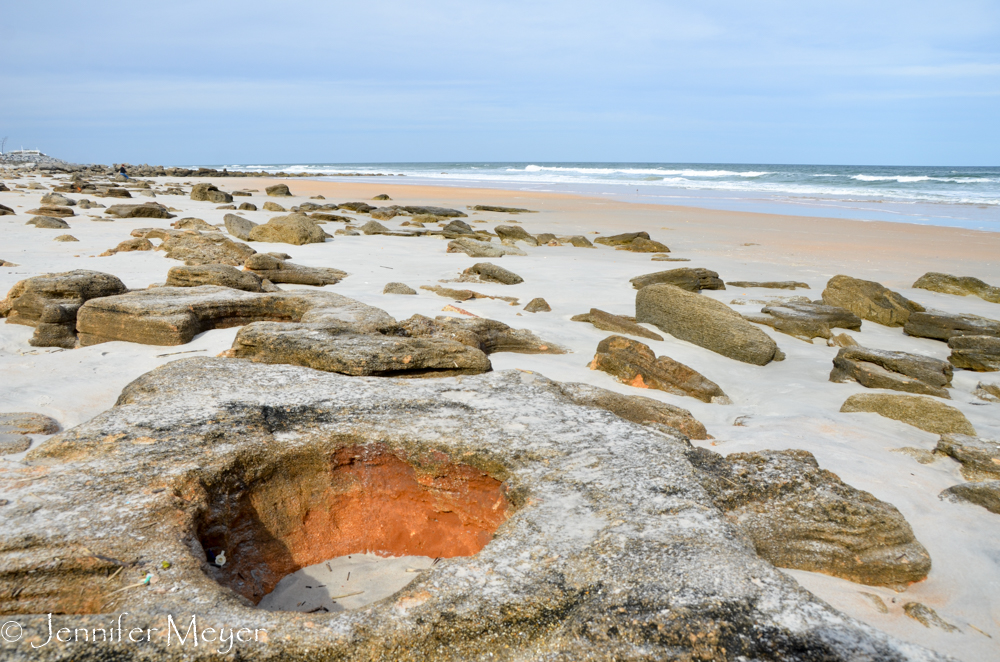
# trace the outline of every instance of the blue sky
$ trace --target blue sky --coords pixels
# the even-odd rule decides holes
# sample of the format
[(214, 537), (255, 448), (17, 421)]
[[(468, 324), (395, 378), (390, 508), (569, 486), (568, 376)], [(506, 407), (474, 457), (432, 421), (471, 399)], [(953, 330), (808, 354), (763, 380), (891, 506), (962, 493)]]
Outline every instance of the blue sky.
[(0, 137), (74, 161), (180, 164), (419, 161), (605, 161), (978, 165), (1000, 165), (1000, 1), (739, 2), (546, 1), (518, 2), (257, 2), (56, 2), (3, 0), (0, 45)]

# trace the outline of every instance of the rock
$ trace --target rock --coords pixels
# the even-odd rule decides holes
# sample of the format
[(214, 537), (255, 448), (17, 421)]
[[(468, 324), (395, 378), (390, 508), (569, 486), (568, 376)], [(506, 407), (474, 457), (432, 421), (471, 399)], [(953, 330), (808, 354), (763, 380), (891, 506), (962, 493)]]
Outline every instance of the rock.
[(49, 205), (70, 207), (77, 205), (76, 201), (66, 196), (54, 192), (43, 195), (39, 203), (42, 205)]
[(218, 264), (211, 264), (198, 266), (182, 266), (172, 267), (168, 272), (165, 286), (170, 287), (197, 287), (203, 285), (215, 285), (250, 292), (262, 292), (262, 279), (254, 273), (240, 270), (233, 266)]
[(946, 341), (955, 336), (987, 336), (1000, 337), (1000, 321), (967, 314), (956, 314), (922, 312), (911, 314), (904, 328), (905, 333), (912, 336), (937, 339)]
[(317, 222), (335, 222), (350, 223), (354, 220), (345, 216), (320, 212), (314, 212), (309, 216)]
[(960, 632), (959, 628), (954, 626), (940, 618), (935, 611), (931, 608), (918, 602), (908, 602), (902, 606), (905, 614), (911, 618), (919, 622), (929, 629), (932, 625), (948, 632)]
[(931, 559), (925, 548), (915, 539), (912, 529), (895, 507), (843, 482), (833, 473), (820, 469), (813, 455), (805, 450), (768, 451), (749, 453), (734, 453), (724, 457), (708, 450), (699, 448), (688, 451), (688, 458), (700, 473), (703, 486), (726, 517), (751, 540), (759, 555), (777, 566), (823, 573), (863, 584), (898, 588), (925, 579), (931, 567)]
[(544, 342), (529, 330), (512, 328), (498, 321), (480, 318), (462, 319), (440, 316), (433, 320), (421, 315), (415, 315), (399, 324), (393, 333), (411, 337), (427, 337), (449, 338), (478, 349), (488, 355), (497, 352), (507, 352), (533, 354), (565, 354), (565, 350), (553, 344)]
[(681, 262), (687, 262), (692, 261), (688, 258), (673, 257), (666, 255), (655, 255), (651, 257), (651, 261)]
[(106, 251), (100, 254), (100, 256), (111, 256), (120, 252), (147, 251), (152, 251), (155, 247), (148, 239), (142, 238), (133, 238), (119, 243), (117, 247)]
[(263, 202), (263, 210), (267, 211), (278, 212), (286, 212), (286, 209), (280, 205), (274, 202), (270, 201)]
[(683, 290), (672, 285), (658, 284), (643, 287), (636, 295), (636, 322), (648, 322), (679, 339), (690, 342), (733, 359), (757, 365), (765, 365), (773, 360), (781, 360), (784, 356), (770, 337), (724, 304), (709, 298)]
[(99, 189), (93, 194), (100, 197), (129, 198), (132, 197), (131, 193), (126, 189), (119, 187), (110, 187)]
[(320, 286), (335, 284), (347, 276), (347, 273), (333, 268), (309, 267), (292, 263), (271, 255), (262, 254), (258, 253), (247, 258), (244, 267), (247, 271), (251, 271), (261, 278), (275, 283), (298, 284)]
[(948, 345), (951, 351), (948, 361), (956, 367), (977, 371), (1000, 371), (1000, 337), (992, 336), (966, 335), (952, 336), (948, 341)]
[(553, 233), (541, 233), (535, 236), (536, 241), (540, 245), (547, 245), (556, 246), (561, 245)]
[[(452, 218), (467, 217), (467, 214), (457, 210), (432, 206), (401, 206), (401, 210), (413, 216), (425, 216), (427, 215), (444, 218)], [(356, 204), (364, 204), (362, 203), (353, 203)], [(366, 211), (370, 212), (371, 208)]]
[(611, 246), (615, 246), (626, 245), (638, 238), (642, 238), (646, 240), (650, 240), (649, 234), (645, 232), (634, 232), (596, 238), (593, 243)]
[(9, 215), (14, 215), (17, 213), (13, 209), (5, 205), (0, 204), (0, 216)]
[(537, 246), (538, 242), (535, 238), (522, 228), (518, 226), (508, 225), (497, 225), (494, 229), (501, 241), (512, 246), (517, 241), (522, 241), (531, 246)]
[(79, 240), (75, 237), (66, 233), (65, 235), (60, 235), (54, 238), (55, 241), (64, 242), (78, 242)]
[(217, 233), (202, 234), (188, 231), (177, 235), (166, 236), (159, 248), (166, 252), (166, 257), (183, 261), (189, 266), (196, 266), (210, 264), (225, 264), (235, 266), (241, 266), (249, 256), (257, 253), (254, 249), (245, 244), (233, 241)]
[(611, 314), (592, 307), (589, 313), (577, 315), (571, 318), (571, 321), (592, 323), (596, 328), (618, 334), (627, 334), (655, 340), (663, 341), (663, 337), (637, 324), (629, 318)]
[(703, 440), (709, 438), (705, 427), (688, 410), (647, 397), (632, 395), (623, 395), (612, 391), (582, 383), (560, 383), (557, 388), (576, 404), (607, 410), (626, 420), (643, 425), (664, 426), (674, 429), (692, 439)]
[(468, 208), (474, 211), (482, 211), (514, 214), (525, 213), (537, 213), (536, 211), (527, 209), (489, 205), (475, 205)]
[(1000, 402), (1000, 384), (991, 384), (980, 382), (973, 394), (980, 399), (992, 402)]
[(590, 365), (591, 369), (607, 372), (623, 383), (640, 388), (652, 388), (677, 395), (693, 397), (707, 403), (727, 404), (731, 402), (719, 386), (693, 369), (666, 356), (657, 357), (647, 345), (621, 336), (611, 336), (601, 341)]
[(973, 295), (994, 303), (1000, 303), (1000, 287), (991, 286), (978, 278), (970, 277), (961, 277), (935, 272), (928, 272), (922, 276), (913, 284), (913, 288), (922, 289), (961, 296)]
[(358, 213), (369, 213), (376, 208), (364, 202), (348, 202), (346, 203), (342, 203), (338, 205), (338, 209), (346, 209)]
[(293, 197), (288, 186), (284, 184), (276, 184), (265, 188), (266, 195), (270, 197)]
[(0, 303), (0, 313), (7, 318), (7, 323), (20, 324), (35, 327), (35, 333), (28, 343), (34, 346), (48, 346), (72, 348), (76, 345), (76, 326), (78, 311), (85, 302), (98, 298), (122, 294), (128, 290), (123, 283), (113, 275), (87, 270), (78, 270), (69, 272), (42, 275), (20, 281), (12, 287), (4, 301)]
[(416, 295), (417, 293), (415, 290), (403, 283), (397, 282), (391, 282), (386, 284), (383, 291), (384, 294)]
[(348, 227), (348, 228), (337, 229), (334, 233), (335, 235), (350, 236), (361, 236), (361, 233), (352, 228)]
[(960, 463), (962, 476), (967, 480), (972, 482), (994, 480), (1000, 480), (1000, 441), (979, 438), (962, 434), (942, 434), (935, 449), (935, 453), (949, 456)]
[(1000, 514), (1000, 480), (985, 481), (965, 483), (950, 487), (940, 493), (940, 498), (955, 502), (968, 502), (982, 507), (995, 514)]
[(176, 217), (173, 214), (169, 213), (166, 207), (157, 203), (149, 202), (148, 203), (124, 205), (113, 205), (106, 210), (106, 214), (112, 215), (122, 218), (150, 218), (167, 219)]
[(825, 304), (846, 309), (861, 318), (888, 326), (904, 326), (912, 313), (925, 311), (924, 307), (875, 282), (858, 279), (843, 275), (838, 275), (831, 278), (823, 292), (822, 299)]
[(0, 267), (14, 267), (18, 266), (17, 264), (7, 261), (3, 260), (0, 260)]
[(845, 413), (856, 412), (869, 412), (902, 422), (935, 434), (956, 433), (970, 435), (976, 435), (975, 430), (963, 414), (957, 409), (934, 399), (914, 395), (871, 394), (863, 393), (850, 396), (843, 405), (840, 411)]
[(29, 412), (14, 412), (12, 413), (0, 413), (0, 431), (9, 434), (16, 434), (25, 435), (32, 434), (51, 435), (60, 431), (60, 424), (54, 419), (45, 415)]
[(510, 285), (518, 284), (523, 282), (523, 278), (516, 274), (508, 270), (493, 264), (484, 262), (482, 263), (477, 263), (463, 271), (463, 275), (475, 275), (479, 277), (479, 280), (486, 282), (495, 282)]
[(235, 214), (225, 214), (224, 221), (227, 232), (231, 235), (244, 241), (250, 241), (250, 233), (253, 228), (257, 227), (258, 224)]
[(72, 208), (59, 206), (44, 205), (36, 209), (29, 210), (25, 213), (29, 215), (37, 215), (54, 217), (59, 218), (66, 218), (76, 216)]
[(879, 388), (950, 398), (946, 388), (951, 386), (953, 369), (949, 362), (906, 352), (871, 349), (858, 346), (841, 348), (833, 361), (834, 367), (829, 378), (831, 382), (855, 381), (868, 388)]
[(205, 201), (219, 204), (232, 203), (233, 199), (231, 195), (218, 189), (215, 185), (208, 183), (198, 183), (191, 189), (190, 199), (196, 201)]
[(678, 268), (639, 276), (629, 280), (636, 290), (655, 284), (668, 284), (692, 292), (697, 292), (701, 290), (725, 290), (725, 285), (716, 272), (701, 268)]
[(236, 206), (232, 204), (227, 204), (229, 205), (221, 205), (216, 207), (215, 209), (218, 210), (236, 210)]
[(633, 252), (654, 253), (669, 253), (670, 249), (666, 245), (659, 242), (648, 239), (638, 237), (631, 241), (622, 245), (616, 246), (616, 250), (624, 250)]
[(742, 288), (757, 288), (780, 289), (787, 289), (794, 290), (798, 288), (807, 289), (811, 289), (807, 283), (794, 281), (765, 281), (761, 282), (755, 281), (727, 281), (726, 284), (730, 286)]
[(190, 217), (186, 217), (173, 222), (170, 226), (176, 229), (186, 229), (200, 231), (206, 231), (213, 232), (218, 231), (218, 228), (209, 224), (202, 219)]
[(391, 234), (392, 232), (388, 228), (374, 220), (372, 220), (364, 224), (361, 228), (361, 232), (367, 235), (378, 235)]
[(744, 314), (743, 317), (749, 321), (770, 326), (781, 332), (809, 341), (816, 337), (828, 339), (832, 338), (831, 328), (839, 327), (860, 331), (861, 319), (845, 309), (826, 305), (802, 302), (784, 302), (778, 305), (770, 305), (763, 308), (760, 314)]
[[(17, 434), (10, 434), (0, 431), (0, 456), (4, 455), (20, 453), (28, 450), (31, 446), (32, 441), (30, 437)], [(4, 505), (7, 503), (4, 501)]]
[(117, 340), (153, 345), (178, 345), (188, 343), (196, 334), (215, 328), (227, 328), (257, 321), (327, 323), (332, 327), (359, 333), (390, 327), (396, 322), (383, 311), (331, 292), (294, 292), (252, 293), (224, 287), (205, 285), (196, 287), (165, 287), (137, 291), (90, 301), (82, 307), (76, 321), (82, 346)]
[(320, 227), (308, 217), (302, 214), (295, 213), (285, 216), (272, 217), (267, 223), (253, 227), (250, 231), (249, 236), (250, 240), (255, 241), (301, 245), (312, 243), (321, 243), (325, 241), (326, 235)]
[(451, 220), (442, 230), (442, 234), (447, 237), (451, 235), (476, 235), (476, 233), (467, 222), (457, 220)]
[(576, 247), (581, 247), (594, 248), (593, 244), (585, 237), (581, 235), (561, 237), (558, 239), (562, 243), (568, 243)]
[(383, 201), (387, 201), (391, 200), (390, 196), (386, 194), (380, 194), (373, 197), (372, 200)]
[(383, 207), (372, 210), (370, 214), (373, 219), (382, 220), (389, 220), (398, 216), (402, 212), (401, 208), (394, 206), (390, 207)]
[(472, 299), (497, 299), (509, 302), (513, 305), (517, 305), (520, 301), (515, 297), (510, 297), (489, 295), (466, 289), (459, 289), (447, 288), (435, 285), (436, 286), (420, 286), (420, 289), (428, 290), (440, 296), (459, 301), (464, 301)]
[(243, 202), (238, 207), (239, 210), (248, 211), (257, 211), (258, 209), (256, 205), (248, 202)]
[(533, 313), (540, 312), (551, 312), (551, 308), (547, 302), (542, 298), (534, 298), (523, 308), (527, 312)]
[(33, 225), (38, 228), (47, 229), (69, 229), (70, 227), (68, 223), (60, 218), (45, 216), (36, 216), (26, 222), (26, 225)]
[(490, 243), (466, 237), (461, 237), (448, 242), (447, 253), (456, 253), (461, 252), (476, 258), (498, 258), (507, 255), (523, 256), (527, 255), (524, 251), (514, 246), (494, 245)]
[(252, 192), (244, 190), (237, 190), (230, 193), (235, 197), (252, 197)]

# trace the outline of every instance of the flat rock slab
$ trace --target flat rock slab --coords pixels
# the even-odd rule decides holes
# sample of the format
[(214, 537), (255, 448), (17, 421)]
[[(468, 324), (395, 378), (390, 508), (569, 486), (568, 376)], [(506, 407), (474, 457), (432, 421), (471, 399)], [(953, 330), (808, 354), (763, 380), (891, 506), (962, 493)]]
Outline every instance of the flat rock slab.
[(961, 473), (965, 479), (971, 481), (1000, 480), (1000, 441), (980, 438), (961, 434), (943, 434), (939, 440), (934, 453), (946, 455), (961, 463)]
[(844, 275), (837, 275), (830, 279), (822, 295), (824, 303), (846, 309), (863, 319), (889, 326), (904, 326), (911, 314), (924, 311), (923, 306), (904, 297), (898, 293), (888, 289), (878, 283), (854, 278)]
[(952, 336), (947, 342), (951, 352), (948, 361), (956, 367), (977, 371), (1000, 371), (1000, 337), (994, 336), (970, 335)]
[(612, 332), (618, 334), (627, 334), (659, 341), (663, 341), (663, 337), (643, 327), (630, 319), (593, 308), (588, 313), (572, 316), (571, 321), (591, 323), (598, 329)]
[(204, 265), (200, 266), (183, 266), (173, 267), (167, 272), (166, 287), (196, 287), (204, 285), (215, 285), (250, 292), (263, 292), (262, 279), (254, 273), (244, 271), (228, 265)]
[(487, 354), (503, 352), (534, 354), (565, 354), (566, 350), (554, 344), (546, 342), (529, 330), (523, 329), (514, 329), (499, 321), (484, 318), (462, 319), (440, 315), (434, 319), (421, 315), (415, 315), (400, 323), (390, 333), (418, 338), (449, 338), (478, 349)]
[[(893, 639), (832, 609), (765, 561), (711, 500), (686, 456), (687, 440), (572, 401), (544, 377), (515, 371), (443, 380), (353, 378), (292, 366), (269, 366), (228, 359), (176, 360), (128, 385), (116, 407), (29, 452), (30, 468), (0, 468), (8, 500), (0, 533), (0, 608), (33, 633), (53, 628), (108, 627), (108, 614), (128, 610), (128, 627), (167, 629), (167, 614), (197, 617), (199, 628), (220, 626), (267, 630), (267, 642), (242, 642), (241, 656), (288, 660), (463, 660), (502, 656), (526, 659), (705, 659), (944, 660), (941, 655)], [(328, 517), (324, 499), (338, 497), (337, 517), (356, 512), (375, 527), (358, 527), (360, 535), (373, 535), (394, 520), (383, 517), (388, 506), (422, 503), (398, 497), (454, 498), (435, 481), (457, 481), (456, 485), (500, 485), (500, 523), (476, 553), (447, 556), (397, 594), (347, 614), (310, 614), (305, 628), (302, 613), (259, 610), (254, 604), (284, 575), (352, 550), (344, 543), (333, 553), (315, 533), (336, 531), (324, 519), (312, 526), (304, 515)], [(10, 662), (79, 660), (79, 644), (55, 642), (40, 651), (25, 641), (0, 644)], [(182, 647), (156, 636), (142, 647), (143, 656), (165, 662), (218, 659), (215, 646)], [(448, 543), (425, 517), (403, 553), (438, 557), (435, 547)], [(379, 496), (368, 511), (352, 504), (351, 484), (392, 474), (399, 480), (369, 483)], [(107, 593), (137, 582), (148, 568), (168, 590), (141, 587), (106, 598)], [(231, 527), (236, 508), (288, 528), (261, 529), (250, 516), (243, 528)], [(121, 643), (99, 641), (88, 644), (91, 656), (121, 655)], [(492, 500), (479, 505), (457, 502), (453, 522), (469, 511), (491, 513)], [(121, 560), (153, 560), (144, 567), (127, 567), (109, 581)], [(223, 568), (209, 562), (224, 551), (228, 561)]]
[(1000, 287), (991, 286), (978, 278), (957, 276), (936, 272), (928, 272), (922, 276), (913, 284), (913, 288), (922, 289), (961, 296), (973, 295), (993, 303), (1000, 303)]
[[(203, 234), (195, 231), (175, 231), (168, 233), (162, 231), (164, 238), (158, 249), (165, 251), (166, 257), (183, 261), (187, 266), (195, 266), (211, 264), (225, 264), (233, 266), (242, 266), (247, 258), (256, 253), (256, 250), (245, 244), (233, 241), (216, 232)], [(148, 238), (156, 238), (157, 232), (152, 230), (144, 235)]]
[(120, 218), (147, 218), (168, 219), (176, 217), (168, 211), (166, 207), (157, 203), (144, 203), (142, 204), (129, 204), (113, 205), (107, 208), (105, 212), (107, 214), (116, 216)]
[(995, 514), (1000, 514), (1000, 480), (985, 481), (965, 483), (948, 488), (940, 493), (941, 498), (959, 502), (966, 502), (980, 506)]
[(810, 289), (810, 287), (806, 282), (790, 281), (727, 281), (725, 285), (742, 288), (756, 288), (779, 289), (787, 289), (791, 290), (800, 289)]
[(805, 302), (788, 301), (779, 304), (765, 306), (759, 314), (743, 314), (744, 318), (752, 322), (769, 326), (781, 332), (810, 342), (817, 337), (828, 339), (832, 338), (832, 328), (845, 328), (860, 331), (862, 320), (849, 311), (839, 307)]
[(701, 290), (726, 290), (725, 284), (719, 277), (717, 272), (701, 268), (689, 268), (685, 267), (643, 275), (630, 279), (634, 289), (641, 289), (650, 285), (661, 284), (668, 284), (690, 292), (697, 292)]
[(69, 229), (70, 225), (61, 218), (48, 216), (36, 216), (24, 224), (26, 225), (32, 225), (38, 228), (45, 229)]
[(58, 433), (60, 429), (59, 423), (53, 418), (40, 414), (28, 412), (16, 412), (12, 413), (0, 413), (0, 432), (16, 434), (41, 434), (45, 435)]
[(920, 429), (937, 434), (954, 433), (975, 436), (976, 432), (972, 425), (958, 409), (931, 398), (911, 395), (877, 394), (862, 393), (850, 396), (843, 405), (840, 411), (845, 413), (854, 412), (870, 412), (911, 425)]
[(349, 275), (345, 272), (337, 269), (324, 267), (310, 267), (293, 263), (271, 255), (257, 253), (249, 257), (244, 264), (244, 268), (261, 278), (266, 279), (274, 283), (297, 284), (320, 286), (336, 284)]
[(947, 341), (952, 337), (965, 335), (976, 336), (991, 336), (1000, 338), (1000, 321), (969, 314), (956, 314), (921, 312), (910, 315), (904, 327), (904, 332), (910, 336), (930, 338)]
[(871, 349), (858, 346), (848, 346), (840, 349), (833, 361), (834, 366), (829, 379), (833, 382), (855, 381), (868, 388), (881, 388), (946, 398), (951, 398), (946, 389), (951, 386), (953, 371), (952, 365), (945, 361), (924, 356), (905, 352)]

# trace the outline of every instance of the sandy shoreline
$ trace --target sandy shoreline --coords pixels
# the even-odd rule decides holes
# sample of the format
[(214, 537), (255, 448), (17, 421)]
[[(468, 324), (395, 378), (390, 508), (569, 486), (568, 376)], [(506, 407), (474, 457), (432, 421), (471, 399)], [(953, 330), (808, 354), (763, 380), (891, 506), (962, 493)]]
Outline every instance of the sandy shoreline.
[[(371, 204), (433, 205), (460, 209), (487, 228), (514, 219), (529, 232), (595, 236), (643, 230), (690, 263), (651, 262), (649, 254), (565, 246), (528, 248), (528, 256), (492, 260), (524, 277), (523, 285), (459, 285), (489, 294), (519, 296), (520, 307), (489, 299), (470, 300), (459, 305), (478, 315), (523, 328), (570, 350), (566, 355), (493, 354), (493, 368), (534, 371), (559, 381), (591, 383), (620, 393), (642, 395), (690, 409), (715, 439), (697, 443), (724, 454), (765, 449), (804, 448), (844, 481), (898, 507), (935, 563), (928, 579), (899, 594), (813, 573), (791, 572), (802, 585), (847, 614), (898, 637), (970, 661), (1000, 657), (1000, 570), (995, 561), (995, 541), (1000, 539), (1000, 518), (978, 507), (940, 502), (938, 492), (964, 480), (950, 459), (923, 465), (893, 450), (906, 446), (932, 450), (938, 436), (871, 414), (840, 414), (839, 408), (848, 395), (867, 391), (858, 384), (835, 384), (827, 381), (835, 348), (813, 344), (764, 328), (789, 358), (763, 367), (741, 364), (674, 338), (648, 342), (657, 355), (669, 355), (716, 381), (735, 403), (724, 407), (652, 390), (639, 391), (586, 367), (598, 342), (609, 334), (569, 318), (595, 307), (617, 314), (634, 315), (635, 291), (629, 277), (684, 266), (716, 270), (724, 280), (795, 280), (809, 283), (809, 291), (731, 289), (703, 293), (725, 303), (794, 294), (818, 299), (827, 280), (838, 273), (877, 281), (930, 308), (1000, 319), (1000, 304), (910, 288), (928, 270), (972, 276), (1000, 286), (1000, 233), (912, 224), (788, 216), (629, 203), (577, 195), (398, 184), (281, 179), (212, 179), (222, 190), (257, 189), (253, 196), (235, 198), (262, 206), (265, 186), (285, 182), (296, 198), (273, 199), (287, 208), (320, 194), (329, 202), (365, 201), (385, 192), (393, 202)], [(4, 411), (36, 411), (53, 416), (67, 428), (90, 419), (113, 404), (124, 385), (147, 371), (178, 358), (215, 355), (229, 348), (238, 329), (209, 330), (184, 347), (156, 347), (117, 342), (57, 352), (29, 347), (30, 327), (2, 324), (0, 328), (0, 399)], [(253, 244), (259, 252), (284, 251), (298, 264), (341, 268), (351, 276), (328, 289), (383, 309), (400, 321), (414, 314), (438, 315), (451, 301), (418, 288), (452, 278), (479, 259), (445, 252), (446, 242), (435, 239), (374, 236), (338, 237), (319, 245)], [(116, 274), (132, 289), (163, 282), (169, 268), (181, 264), (154, 251), (94, 257), (128, 238), (134, 227), (170, 227), (167, 220), (135, 219), (95, 222), (87, 217), (103, 210), (78, 211), (67, 231), (27, 228), (25, 211), (37, 207), (42, 191), (14, 190), (0, 193), (0, 202), (14, 208), (18, 215), (0, 217), (0, 258), (20, 266), (0, 269), (0, 296), (20, 280), (44, 273), (89, 269)], [(997, 374), (956, 371), (950, 404), (961, 410), (984, 438), (1000, 438), (999, 404), (985, 405), (971, 395), (978, 381), (998, 382)], [(903, 335), (902, 330), (867, 322), (854, 337), (865, 346), (947, 358), (946, 344)], [(919, 600), (962, 628), (961, 634), (929, 629), (904, 616), (900, 607), (906, 601)], [(156, 201), (216, 225), (228, 211), (180, 196), (159, 195)], [(514, 215), (466, 210), (476, 204), (524, 207), (540, 212)], [(401, 281), (418, 290), (419, 296), (384, 295), (381, 288), (389, 281)], [(545, 297), (551, 313), (526, 314), (521, 307), (534, 297)], [(875, 612), (863, 592), (879, 594), (891, 605), (888, 615)], [(149, 199), (119, 200), (72, 194), (108, 205)], [(276, 213), (245, 212), (246, 218), (261, 224)], [(68, 232), (79, 242), (53, 243), (53, 237)], [(384, 223), (395, 228), (403, 216)], [(332, 234), (339, 224), (323, 226)]]

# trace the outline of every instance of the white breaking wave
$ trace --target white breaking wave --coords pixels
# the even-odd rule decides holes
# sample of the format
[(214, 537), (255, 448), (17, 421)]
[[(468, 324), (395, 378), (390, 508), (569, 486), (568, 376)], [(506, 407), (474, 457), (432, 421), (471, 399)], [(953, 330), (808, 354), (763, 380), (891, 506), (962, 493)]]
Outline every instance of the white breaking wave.
[(659, 168), (651, 169), (629, 168), (597, 168), (529, 165), (523, 168), (507, 168), (507, 172), (571, 172), (592, 175), (612, 175), (616, 174), (637, 175), (648, 175), (669, 176), (678, 175), (686, 177), (725, 177), (729, 176), (750, 177), (757, 177), (775, 173), (767, 171), (752, 171), (742, 172), (723, 170), (697, 170), (693, 169), (671, 170)]

